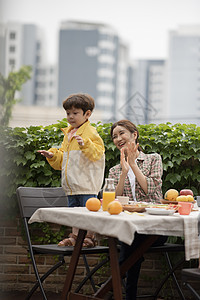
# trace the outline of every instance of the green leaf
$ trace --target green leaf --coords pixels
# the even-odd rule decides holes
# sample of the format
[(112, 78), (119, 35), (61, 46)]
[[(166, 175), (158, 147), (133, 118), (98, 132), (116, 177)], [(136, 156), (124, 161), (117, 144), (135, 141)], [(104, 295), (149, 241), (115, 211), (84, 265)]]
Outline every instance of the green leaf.
[(33, 160), (31, 161), (35, 160), (36, 156), (33, 152), (29, 151), (28, 150), (25, 154), (26, 159), (29, 160)]
[(170, 181), (170, 182), (173, 186), (176, 182), (180, 182), (181, 178), (182, 177), (178, 174), (169, 173), (166, 177), (166, 180)]
[(27, 161), (28, 160), (24, 157), (17, 155), (18, 156), (14, 157), (14, 161), (16, 162), (17, 166), (21, 165), (19, 164), (26, 165)]
[(191, 176), (192, 177), (193, 176), (193, 172), (189, 169), (186, 169), (181, 172), (182, 178), (183, 176), (186, 180)]
[(36, 168), (44, 167), (45, 163), (45, 161), (41, 161), (31, 164), (30, 168), (33, 168), (38, 169)]
[(51, 176), (53, 174), (51, 170), (49, 169), (44, 169), (44, 175), (47, 176)]
[(173, 168), (174, 164), (173, 165), (172, 161), (168, 161), (164, 163), (163, 164), (166, 171), (168, 168)]

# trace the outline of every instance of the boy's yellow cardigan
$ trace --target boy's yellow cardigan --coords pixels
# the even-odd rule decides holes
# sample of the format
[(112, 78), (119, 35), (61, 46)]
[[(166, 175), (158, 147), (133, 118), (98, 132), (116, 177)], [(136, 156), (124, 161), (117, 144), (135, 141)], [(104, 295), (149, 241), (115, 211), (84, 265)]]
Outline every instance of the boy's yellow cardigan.
[(62, 171), (62, 186), (65, 191), (67, 195), (92, 194), (98, 194), (102, 186), (104, 176), (105, 160), (105, 150), (103, 141), (93, 126), (91, 126), (89, 121), (80, 126), (76, 132), (76, 135), (80, 135), (84, 141), (84, 145), (80, 146), (75, 138), (73, 136), (68, 142), (68, 134), (73, 128), (72, 126), (62, 129), (64, 135), (64, 139), (60, 149), (52, 148), (48, 150), (54, 154), (53, 158), (47, 159), (49, 163), (54, 169)]

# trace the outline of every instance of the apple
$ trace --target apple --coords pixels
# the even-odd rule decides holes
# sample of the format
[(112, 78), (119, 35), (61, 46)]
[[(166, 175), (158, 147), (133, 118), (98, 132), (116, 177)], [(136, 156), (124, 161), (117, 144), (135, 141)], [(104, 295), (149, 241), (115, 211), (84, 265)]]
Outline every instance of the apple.
[(181, 195), (185, 195), (185, 196), (189, 195), (193, 196), (193, 191), (189, 189), (182, 189), (179, 194)]

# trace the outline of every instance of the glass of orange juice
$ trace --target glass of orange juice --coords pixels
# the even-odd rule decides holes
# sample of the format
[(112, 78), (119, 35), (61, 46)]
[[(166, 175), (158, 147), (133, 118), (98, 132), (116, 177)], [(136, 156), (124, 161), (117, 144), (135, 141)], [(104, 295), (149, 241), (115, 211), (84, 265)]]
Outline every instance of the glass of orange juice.
[(105, 184), (103, 190), (103, 196), (102, 207), (103, 211), (107, 211), (108, 204), (114, 200), (115, 200), (115, 194), (114, 179), (106, 178), (105, 180)]

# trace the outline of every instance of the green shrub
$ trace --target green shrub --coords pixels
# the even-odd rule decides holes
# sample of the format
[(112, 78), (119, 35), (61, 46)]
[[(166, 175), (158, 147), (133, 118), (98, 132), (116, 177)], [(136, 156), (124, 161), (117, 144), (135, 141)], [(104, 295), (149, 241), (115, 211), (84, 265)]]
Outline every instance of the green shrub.
[[(18, 186), (60, 186), (60, 171), (53, 170), (43, 157), (36, 151), (39, 149), (48, 149), (53, 146), (59, 147), (63, 139), (63, 134), (60, 128), (67, 126), (67, 121), (64, 119), (56, 124), (44, 127), (42, 126), (31, 126), (27, 128), (18, 128), (0, 127), (0, 182), (1, 186), (0, 191), (1, 206), (5, 207), (12, 211), (16, 211), (16, 198), (15, 191)], [(151, 124), (138, 126), (140, 134), (139, 142), (145, 153), (157, 152), (161, 154), (163, 161), (163, 193), (170, 188), (175, 188), (179, 190), (183, 188), (188, 188), (192, 189), (195, 195), (200, 195), (200, 128), (193, 124), (188, 125), (182, 124), (177, 124), (173, 125), (169, 123), (160, 125)], [(98, 123), (94, 125), (104, 141), (106, 152), (106, 163), (105, 178), (108, 174), (108, 169), (119, 162), (119, 152), (115, 147), (110, 137), (110, 129), (111, 123), (107, 124)]]
[(170, 123), (157, 125), (153, 124), (143, 125), (139, 125), (140, 141), (145, 153), (158, 152), (162, 156), (163, 164), (163, 194), (168, 189), (173, 187), (180, 191), (183, 188), (188, 188), (192, 189), (195, 195), (200, 195), (200, 127), (198, 127), (194, 124), (177, 124), (173, 125)]

